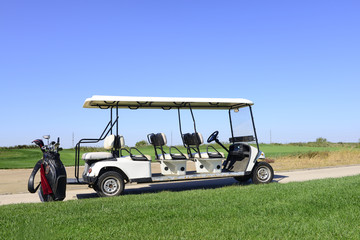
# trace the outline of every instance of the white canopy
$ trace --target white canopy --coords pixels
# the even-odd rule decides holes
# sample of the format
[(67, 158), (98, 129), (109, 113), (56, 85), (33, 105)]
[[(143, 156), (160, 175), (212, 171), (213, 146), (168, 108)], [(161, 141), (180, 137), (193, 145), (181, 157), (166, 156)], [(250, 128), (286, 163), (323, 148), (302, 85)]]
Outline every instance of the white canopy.
[(194, 109), (223, 109), (240, 108), (248, 106), (253, 104), (253, 102), (249, 100), (240, 98), (192, 98), (170, 97), (145, 97), (123, 96), (109, 96), (95, 95), (90, 98), (86, 99), (83, 106), (85, 108), (96, 108), (107, 109), (111, 107), (126, 108), (134, 109), (143, 108), (161, 109), (184, 108), (189, 108), (189, 106)]

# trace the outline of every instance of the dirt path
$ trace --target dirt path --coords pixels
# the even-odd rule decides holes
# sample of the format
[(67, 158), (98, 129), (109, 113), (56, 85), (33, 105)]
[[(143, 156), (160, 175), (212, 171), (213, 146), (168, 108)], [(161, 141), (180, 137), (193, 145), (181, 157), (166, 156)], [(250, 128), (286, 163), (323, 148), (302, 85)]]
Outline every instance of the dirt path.
[[(0, 195), (8, 194), (27, 193), (28, 193), (27, 185), (29, 177), (32, 171), (32, 169), (12, 169), (8, 170), (0, 170)], [(74, 167), (67, 167), (66, 169), (67, 173), (67, 177), (74, 178)], [(75, 189), (79, 189), (79, 186), (76, 185), (70, 185), (66, 187), (70, 190)], [(40, 180), (40, 173), (38, 172), (35, 179), (35, 184), (37, 184)], [(80, 169), (81, 173), (84, 169)], [(80, 186), (80, 187), (84, 188), (84, 186)]]
[[(27, 185), (29, 177), (33, 169), (14, 169), (6, 170), (0, 169), (0, 196), (3, 195), (23, 193), (28, 193)], [(88, 189), (87, 185), (67, 185), (67, 190)], [(74, 167), (66, 167), (67, 177), (70, 178), (74, 178)], [(160, 173), (160, 167), (159, 163), (152, 163), (152, 173)], [(189, 162), (186, 168), (190, 171), (194, 171), (195, 167), (193, 163)], [(39, 181), (40, 183), (40, 172), (38, 172), (35, 179), (35, 187)], [(80, 173), (82, 173), (84, 168), (80, 166)]]
[[(27, 182), (32, 169), (16, 169), (12, 170), (0, 170), (0, 182), (2, 183), (0, 186), (0, 205), (20, 203), (40, 202), (39, 198), (37, 194), (30, 194), (27, 190)], [(151, 192), (166, 191), (179, 191), (191, 189), (206, 188), (215, 188), (232, 185), (238, 182), (232, 178), (225, 178), (223, 179), (215, 179), (181, 182), (158, 183), (142, 184), (127, 184), (125, 188), (125, 194), (135, 194)], [(274, 181), (281, 183), (312, 180), (314, 179), (335, 178), (339, 177), (356, 175), (360, 174), (360, 165), (353, 165), (349, 166), (330, 167), (324, 168), (303, 170), (275, 172)], [(65, 200), (71, 200), (97, 197), (96, 193), (85, 185), (67, 185), (67, 196)], [(74, 177), (74, 168), (70, 166), (67, 170), (68, 177)], [(159, 166), (153, 163), (152, 168), (153, 172), (159, 172)], [(193, 166), (189, 166), (190, 170)]]

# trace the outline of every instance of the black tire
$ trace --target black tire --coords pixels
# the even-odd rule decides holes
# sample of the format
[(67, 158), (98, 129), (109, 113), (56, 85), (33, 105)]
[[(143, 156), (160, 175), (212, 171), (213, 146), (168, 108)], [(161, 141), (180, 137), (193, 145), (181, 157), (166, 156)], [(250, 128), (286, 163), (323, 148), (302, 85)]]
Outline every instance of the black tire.
[(274, 172), (272, 167), (271, 166), (271, 165), (266, 162), (257, 162), (252, 172), (252, 179), (253, 183), (258, 184), (263, 184), (272, 182), (274, 176)]
[(237, 176), (233, 178), (235, 179), (239, 182), (241, 183), (245, 183), (248, 182), (252, 175), (251, 174), (249, 175), (241, 176)]
[(95, 187), (94, 188), (97, 192), (97, 194), (101, 197), (105, 197), (118, 196), (122, 194), (124, 190), (124, 185), (125, 185), (123, 177), (118, 172), (112, 171), (108, 171), (99, 176), (98, 180)]

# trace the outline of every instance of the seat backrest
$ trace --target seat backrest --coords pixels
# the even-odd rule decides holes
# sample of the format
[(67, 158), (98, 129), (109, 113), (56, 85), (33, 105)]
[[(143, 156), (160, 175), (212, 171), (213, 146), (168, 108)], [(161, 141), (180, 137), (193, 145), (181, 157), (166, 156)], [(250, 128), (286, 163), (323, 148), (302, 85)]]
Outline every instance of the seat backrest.
[(114, 147), (116, 149), (120, 149), (124, 147), (125, 147), (125, 141), (123, 136), (119, 135), (117, 135), (115, 140)]
[(152, 134), (148, 134), (148, 139), (149, 143), (153, 145), (155, 147), (159, 146), (163, 146), (167, 144), (167, 139), (165, 134), (163, 133), (156, 133), (158, 134), (150, 133)]
[(107, 136), (104, 140), (104, 148), (107, 149), (112, 149), (114, 147), (115, 139), (115, 135), (111, 135)]
[(152, 134), (148, 134), (147, 136), (149, 143), (153, 145), (154, 146), (155, 154), (156, 159), (159, 160), (159, 156), (157, 150), (159, 149), (161, 150), (161, 154), (165, 160), (165, 154), (166, 154), (163, 148), (163, 146), (167, 144), (167, 142), (166, 135), (163, 133), (156, 133), (158, 134), (150, 133)]
[(122, 136), (108, 135), (104, 140), (104, 148), (107, 149), (119, 149), (125, 146), (125, 144), (124, 137)]
[(183, 134), (183, 140), (185, 145), (188, 146), (198, 146), (202, 144), (203, 144), (203, 137), (201, 133), (197, 132), (195, 133), (189, 133)]

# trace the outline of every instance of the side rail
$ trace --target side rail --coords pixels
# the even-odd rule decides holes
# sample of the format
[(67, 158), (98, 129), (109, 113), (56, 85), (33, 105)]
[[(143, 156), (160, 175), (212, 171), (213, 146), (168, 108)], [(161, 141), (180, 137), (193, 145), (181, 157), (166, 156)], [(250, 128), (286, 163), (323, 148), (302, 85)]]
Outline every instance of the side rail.
[(96, 143), (105, 139), (107, 135), (111, 132), (113, 127), (117, 122), (118, 120), (118, 116), (114, 122), (113, 122), (110, 120), (109, 122), (102, 133), (99, 138), (86, 138), (82, 139), (76, 144), (75, 149), (75, 177), (78, 183), (79, 181), (79, 174), (80, 156), (81, 144), (87, 143), (85, 144), (92, 143)]

